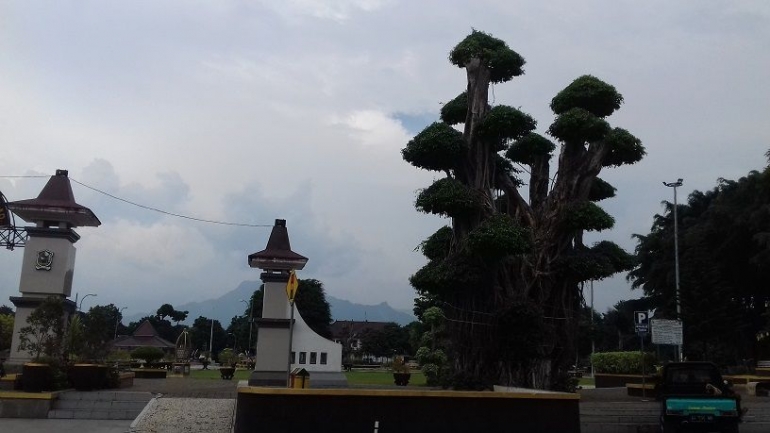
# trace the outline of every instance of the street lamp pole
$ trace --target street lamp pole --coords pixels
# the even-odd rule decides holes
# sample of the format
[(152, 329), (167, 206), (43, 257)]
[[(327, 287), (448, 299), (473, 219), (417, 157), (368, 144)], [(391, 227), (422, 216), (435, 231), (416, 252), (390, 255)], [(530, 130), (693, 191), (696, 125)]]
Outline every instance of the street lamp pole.
[(90, 296), (97, 296), (96, 294), (90, 293), (88, 294), (87, 294), (82, 298), (81, 299), (78, 307), (78, 311), (82, 311), (82, 304), (85, 299)]
[[(677, 196), (677, 187), (683, 186), (683, 179), (679, 178), (676, 182), (662, 182), (665, 186), (673, 188), (674, 194), (674, 205), (673, 209), (674, 223), (674, 250), (675, 258), (674, 256), (675, 264), (675, 293), (676, 305), (677, 319), (682, 321), (681, 312), (680, 286), (679, 267), (678, 238)], [(683, 344), (678, 346), (678, 361), (683, 361)]]
[(116, 316), (116, 321), (114, 335), (114, 339), (118, 338), (117, 337), (117, 333), (118, 325), (120, 323), (121, 319), (121, 312), (127, 308), (128, 307), (124, 307), (120, 308), (117, 315)]
[[(250, 352), (252, 347), (251, 346), (252, 339), (253, 317), (253, 295), (252, 297), (248, 302), (249, 307), (250, 305), (249, 324), (249, 334), (248, 339), (247, 354), (248, 356)], [(248, 301), (242, 300), (240, 301), (245, 303)]]

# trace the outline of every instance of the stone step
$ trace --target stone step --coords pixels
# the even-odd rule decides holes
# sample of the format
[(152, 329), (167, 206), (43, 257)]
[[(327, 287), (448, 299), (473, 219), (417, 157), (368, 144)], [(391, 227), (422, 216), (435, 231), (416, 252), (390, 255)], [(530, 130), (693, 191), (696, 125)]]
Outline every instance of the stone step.
[(48, 419), (78, 419), (101, 420), (134, 420), (141, 413), (141, 409), (137, 410), (77, 410), (56, 409), (48, 411)]
[(155, 396), (148, 392), (113, 391), (70, 391), (59, 394), (59, 400), (87, 400), (110, 401), (148, 401)]
[(72, 410), (142, 410), (149, 400), (145, 401), (133, 400), (135, 401), (110, 401), (88, 400), (58, 400), (53, 403), (53, 409)]
[(153, 394), (146, 392), (104, 391), (83, 392), (79, 391), (69, 391), (59, 395), (48, 415), (48, 419), (99, 419), (122, 420), (132, 420), (137, 417), (152, 398)]

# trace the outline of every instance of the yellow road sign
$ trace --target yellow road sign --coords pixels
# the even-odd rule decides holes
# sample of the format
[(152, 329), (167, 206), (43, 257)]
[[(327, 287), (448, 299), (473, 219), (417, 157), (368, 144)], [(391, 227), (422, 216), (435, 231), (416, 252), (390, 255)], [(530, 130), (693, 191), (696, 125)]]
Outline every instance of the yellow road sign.
[(287, 283), (286, 290), (289, 302), (293, 302), (297, 291), (298, 285), (298, 280), (296, 274), (293, 269), (290, 273), (289, 279)]

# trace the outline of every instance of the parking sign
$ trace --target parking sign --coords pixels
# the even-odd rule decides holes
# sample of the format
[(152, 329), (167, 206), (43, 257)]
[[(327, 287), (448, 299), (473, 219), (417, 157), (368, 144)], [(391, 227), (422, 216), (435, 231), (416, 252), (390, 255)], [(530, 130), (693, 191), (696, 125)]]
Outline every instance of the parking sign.
[(649, 311), (634, 311), (634, 319), (635, 329), (637, 334), (646, 334), (649, 330)]

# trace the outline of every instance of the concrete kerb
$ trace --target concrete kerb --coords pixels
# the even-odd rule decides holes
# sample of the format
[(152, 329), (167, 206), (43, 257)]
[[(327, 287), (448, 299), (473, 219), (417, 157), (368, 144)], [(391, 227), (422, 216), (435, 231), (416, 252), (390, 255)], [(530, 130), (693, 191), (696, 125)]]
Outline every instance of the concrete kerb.
[(162, 395), (158, 394), (149, 401), (148, 403), (136, 418), (132, 422), (129, 427), (129, 432), (137, 432), (137, 426), (143, 419), (146, 415), (157, 402), (157, 401)]

